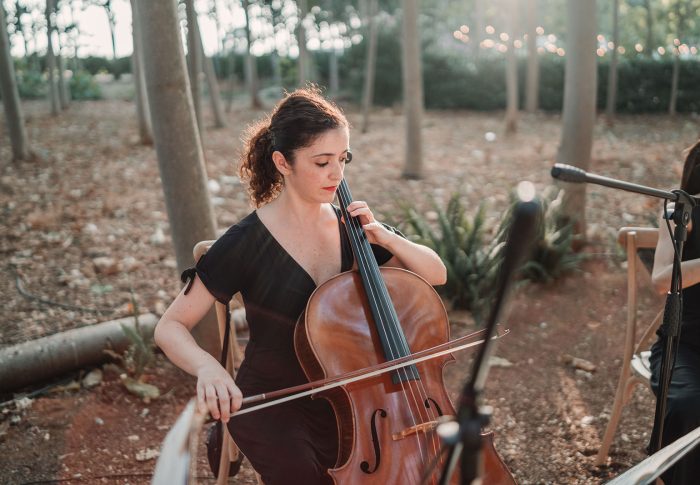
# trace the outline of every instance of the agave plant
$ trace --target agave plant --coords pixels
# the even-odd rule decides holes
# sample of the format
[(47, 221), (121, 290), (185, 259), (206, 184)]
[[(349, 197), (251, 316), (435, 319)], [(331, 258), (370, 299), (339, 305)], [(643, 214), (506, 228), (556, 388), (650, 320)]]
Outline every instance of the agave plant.
[(521, 268), (522, 277), (533, 282), (548, 283), (558, 278), (568, 272), (577, 269), (585, 258), (584, 254), (574, 252), (573, 244), (577, 237), (574, 233), (572, 222), (562, 223), (561, 210), (561, 203), (563, 192), (552, 186), (545, 190), (541, 201), (544, 215), (540, 220), (530, 259)]
[(433, 203), (437, 216), (436, 221), (432, 223), (410, 206), (404, 205), (403, 210), (405, 217), (402, 227), (411, 239), (434, 249), (443, 261), (447, 269), (447, 284), (437, 288), (441, 295), (451, 303), (454, 308), (469, 310), (477, 322), (481, 321), (488, 306), (496, 284), (497, 270), (501, 261), (503, 244), (501, 234), (505, 227), (503, 223), (492, 237), (485, 226), (485, 206), (481, 204), (472, 218), (467, 214), (459, 197), (456, 193), (450, 199), (445, 210)]

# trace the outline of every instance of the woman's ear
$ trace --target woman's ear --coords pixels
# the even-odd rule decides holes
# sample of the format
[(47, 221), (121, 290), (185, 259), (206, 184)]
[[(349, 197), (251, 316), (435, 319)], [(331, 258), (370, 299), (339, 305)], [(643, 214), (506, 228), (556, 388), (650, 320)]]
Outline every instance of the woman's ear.
[(272, 154), (272, 159), (278, 171), (283, 175), (288, 175), (292, 171), (290, 163), (286, 159), (284, 155), (279, 151), (274, 151)]

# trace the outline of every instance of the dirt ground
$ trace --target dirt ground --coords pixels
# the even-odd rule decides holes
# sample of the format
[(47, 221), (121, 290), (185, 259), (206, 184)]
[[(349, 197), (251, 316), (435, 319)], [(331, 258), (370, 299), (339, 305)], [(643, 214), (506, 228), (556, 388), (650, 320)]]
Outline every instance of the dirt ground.
[[(9, 144), (0, 145), (1, 255), (6, 276), (0, 282), (5, 303), (0, 309), (0, 348), (67, 329), (129, 315), (132, 287), (139, 311), (161, 313), (180, 288), (172, 249), (154, 149), (138, 145), (134, 106), (124, 101), (74, 103), (69, 111), (52, 120), (44, 103), (27, 103), (28, 131), (38, 160), (11, 165)], [(625, 411), (606, 466), (594, 467), (593, 461), (609, 417), (621, 361), (625, 319), (626, 281), (622, 255), (615, 243), (616, 230), (623, 225), (649, 225), (660, 207), (657, 201), (592, 185), (588, 190), (589, 259), (580, 270), (548, 286), (530, 285), (518, 289), (504, 323), (512, 332), (498, 343), (497, 355), (506, 360), (492, 369), (483, 401), (494, 408), (495, 445), (519, 483), (602, 483), (643, 459), (655, 403), (648, 389), (639, 388)], [(0, 467), (3, 483), (148, 483), (156, 460), (152, 456), (194, 390), (193, 381), (159, 356), (157, 365), (148, 370), (147, 381), (159, 387), (163, 397), (147, 403), (124, 391), (115, 372), (106, 371), (103, 383), (92, 389), (53, 388), (17, 411), (16, 404), (3, 405), (0, 417)], [(522, 116), (517, 136), (503, 138), (501, 113), (428, 112), (424, 122), (425, 179), (418, 181), (401, 180), (403, 125), (401, 115), (390, 110), (377, 110), (370, 134), (351, 133), (354, 160), (345, 172), (356, 199), (365, 199), (381, 217), (397, 216), (397, 202), (409, 200), (422, 211), (431, 210), (430, 196), (441, 203), (457, 190), (471, 206), (487, 201), (490, 221), (499, 219), (511, 189), (521, 180), (531, 180), (540, 191), (551, 184), (549, 169), (555, 159), (560, 130), (559, 115)], [(591, 171), (657, 187), (671, 188), (679, 177), (683, 149), (699, 136), (696, 118), (624, 117), (610, 130), (601, 121), (596, 128)], [(243, 126), (264, 114), (238, 107), (229, 116), (229, 126), (222, 130), (208, 129), (204, 136), (204, 150), (217, 223), (221, 232), (251, 211), (234, 167)], [(468, 374), (470, 355), (464, 352), (446, 372), (447, 387), (455, 397)], [(453, 335), (458, 336), (475, 327), (465, 312), (450, 312)], [(642, 322), (654, 314), (660, 303), (649, 291), (642, 292)], [(595, 372), (578, 371), (563, 361), (566, 354), (592, 362)], [(197, 473), (203, 482), (211, 481), (201, 445)], [(75, 307), (69, 309), (20, 295), (17, 285), (33, 296)], [(255, 483), (246, 464), (234, 483)], [(119, 271), (112, 272), (97, 264), (98, 258), (111, 258)], [(359, 115), (349, 108), (349, 119), (359, 126)], [(62, 385), (79, 379), (83, 373), (66, 376)], [(0, 386), (0, 402), (13, 399)], [(494, 132), (496, 141), (487, 141), (486, 132)]]

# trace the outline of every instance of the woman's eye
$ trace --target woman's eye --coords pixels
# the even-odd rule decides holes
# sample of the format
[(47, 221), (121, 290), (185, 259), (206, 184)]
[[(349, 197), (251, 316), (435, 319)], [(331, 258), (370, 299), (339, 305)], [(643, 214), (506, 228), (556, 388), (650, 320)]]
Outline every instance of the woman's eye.
[(320, 167), (324, 167), (328, 165), (328, 162), (324, 162), (322, 163), (316, 163), (316, 165)]

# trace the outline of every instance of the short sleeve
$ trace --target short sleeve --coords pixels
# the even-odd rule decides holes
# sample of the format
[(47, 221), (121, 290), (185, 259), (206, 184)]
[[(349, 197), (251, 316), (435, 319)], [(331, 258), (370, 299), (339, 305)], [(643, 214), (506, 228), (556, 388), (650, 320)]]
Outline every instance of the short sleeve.
[(244, 248), (244, 232), (237, 226), (232, 226), (225, 234), (220, 237), (200, 259), (194, 269), (202, 282), (211, 294), (222, 303), (227, 304), (236, 293), (240, 291), (245, 280), (245, 265), (241, 262), (245, 261)]
[[(371, 247), (378, 264), (380, 266), (386, 263), (393, 257), (393, 253), (387, 249), (382, 246), (374, 244), (371, 244)], [(384, 223), (381, 223), (385, 228), (394, 233), (404, 238), (406, 238), (404, 234), (394, 227)]]

